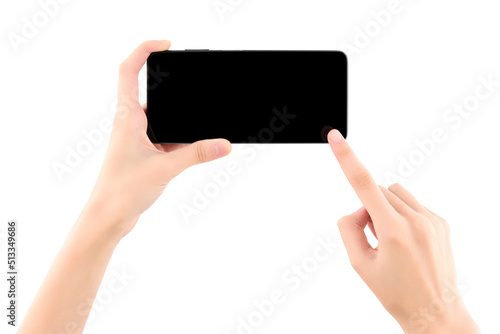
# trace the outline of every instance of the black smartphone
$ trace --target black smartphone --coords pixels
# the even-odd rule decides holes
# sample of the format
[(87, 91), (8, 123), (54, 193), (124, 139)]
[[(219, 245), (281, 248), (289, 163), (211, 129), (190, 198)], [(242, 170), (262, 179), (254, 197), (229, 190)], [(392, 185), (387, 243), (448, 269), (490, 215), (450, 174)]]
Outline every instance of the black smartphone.
[(208, 50), (157, 51), (150, 55), (147, 61), (147, 103), (148, 135), (153, 143), (191, 143), (200, 139), (225, 138), (234, 143), (326, 143), (326, 133), (336, 127), (346, 138), (347, 134), (347, 59), (344, 53), (337, 51), (228, 51)]

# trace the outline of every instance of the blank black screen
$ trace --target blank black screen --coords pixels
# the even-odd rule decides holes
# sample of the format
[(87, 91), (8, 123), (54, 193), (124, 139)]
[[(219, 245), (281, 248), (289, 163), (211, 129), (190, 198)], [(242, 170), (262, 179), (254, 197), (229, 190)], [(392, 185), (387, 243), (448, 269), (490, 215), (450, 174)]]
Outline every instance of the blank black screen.
[(234, 143), (324, 143), (328, 129), (335, 128), (347, 136), (347, 60), (344, 54), (338, 51), (165, 51), (152, 53), (148, 59), (147, 105), (148, 135), (154, 143), (191, 143), (200, 139), (225, 138)]

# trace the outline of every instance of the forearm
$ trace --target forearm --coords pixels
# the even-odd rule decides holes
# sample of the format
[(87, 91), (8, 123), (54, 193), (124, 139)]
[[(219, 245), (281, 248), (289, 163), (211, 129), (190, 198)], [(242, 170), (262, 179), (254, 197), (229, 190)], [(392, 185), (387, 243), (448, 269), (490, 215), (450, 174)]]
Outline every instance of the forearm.
[(52, 265), (22, 324), (18, 333), (41, 334), (52, 333), (81, 333), (84, 327), (101, 281), (107, 266), (115, 248), (121, 238), (119, 234), (106, 227), (111, 225), (105, 220), (111, 217), (95, 207), (87, 205), (72, 228), (65, 242)]

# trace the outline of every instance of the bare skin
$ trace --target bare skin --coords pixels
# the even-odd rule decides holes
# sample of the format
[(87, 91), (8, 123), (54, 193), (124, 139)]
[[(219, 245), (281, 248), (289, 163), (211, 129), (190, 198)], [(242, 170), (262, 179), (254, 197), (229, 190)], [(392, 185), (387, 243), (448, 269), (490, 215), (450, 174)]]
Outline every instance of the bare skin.
[(84, 327), (104, 273), (115, 248), (122, 238), (131, 231), (142, 213), (153, 204), (163, 191), (171, 179), (190, 166), (210, 161), (228, 155), (231, 150), (231, 145), (226, 139), (216, 139), (200, 141), (189, 145), (166, 145), (152, 144), (146, 134), (147, 121), (144, 108), (138, 103), (138, 75), (150, 52), (166, 50), (170, 47), (170, 41), (150, 41), (142, 44), (119, 66), (118, 106), (107, 153), (95, 186), (88, 202), (77, 220), (39, 290), (18, 332), (22, 334), (71, 333), (81, 333)]
[[(144, 108), (138, 103), (138, 74), (151, 52), (165, 50), (170, 47), (170, 41), (149, 41), (143, 43), (121, 64), (119, 74), (118, 105), (108, 149), (103, 165), (90, 198), (71, 230), (40, 288), (19, 330), (19, 334), (82, 333), (93, 302), (105, 271), (116, 246), (134, 227), (142, 213), (156, 201), (172, 178), (191, 166), (224, 157), (231, 152), (231, 144), (225, 139), (204, 140), (187, 145), (153, 144), (146, 135), (147, 121)], [(407, 334), (420, 333), (480, 333), (462, 302), (457, 291), (448, 227), (445, 221), (418, 203), (408, 191), (396, 184), (387, 189), (378, 187), (337, 130), (332, 130), (329, 135), (330, 145), (351, 184), (364, 205), (360, 210), (339, 220), (339, 227), (352, 264), (356, 270), (390, 313), (395, 317)], [(368, 243), (363, 228), (368, 224), (379, 240), (379, 246), (374, 250)]]
[[(449, 226), (445, 220), (422, 205), (402, 185), (394, 184), (387, 189), (377, 185), (367, 170), (357, 158), (338, 130), (332, 130), (328, 137), (331, 148), (351, 185), (364, 206), (357, 211), (340, 219), (338, 225), (352, 266), (377, 297), (385, 308), (398, 322), (406, 334), (463, 333), (479, 333), (479, 330), (463, 304), (458, 291), (453, 257), (451, 248)], [(364, 230), (367, 224), (379, 241), (375, 250), (368, 242)]]

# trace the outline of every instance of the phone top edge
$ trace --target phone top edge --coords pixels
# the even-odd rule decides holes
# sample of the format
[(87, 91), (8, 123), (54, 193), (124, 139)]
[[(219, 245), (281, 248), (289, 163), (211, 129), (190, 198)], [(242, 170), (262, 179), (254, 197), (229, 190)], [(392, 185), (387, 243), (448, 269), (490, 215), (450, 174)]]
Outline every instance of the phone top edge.
[(182, 50), (171, 50), (157, 51), (153, 52), (149, 55), (147, 60), (156, 55), (164, 54), (181, 53), (228, 53), (329, 53), (343, 56), (346, 65), (346, 67), (348, 63), (348, 59), (346, 54), (341, 50), (221, 50), (199, 49), (186, 49)]
[(346, 55), (343, 51), (339, 50), (222, 50), (200, 49), (185, 49), (183, 50), (172, 50), (156, 51), (151, 53), (151, 55), (155, 54), (170, 53), (185, 53), (194, 52), (198, 53), (208, 52), (212, 53), (213, 52), (236, 52), (234, 53), (243, 52), (283, 52), (304, 53), (308, 53), (313, 52), (338, 53), (343, 54), (346, 59), (348, 59)]

